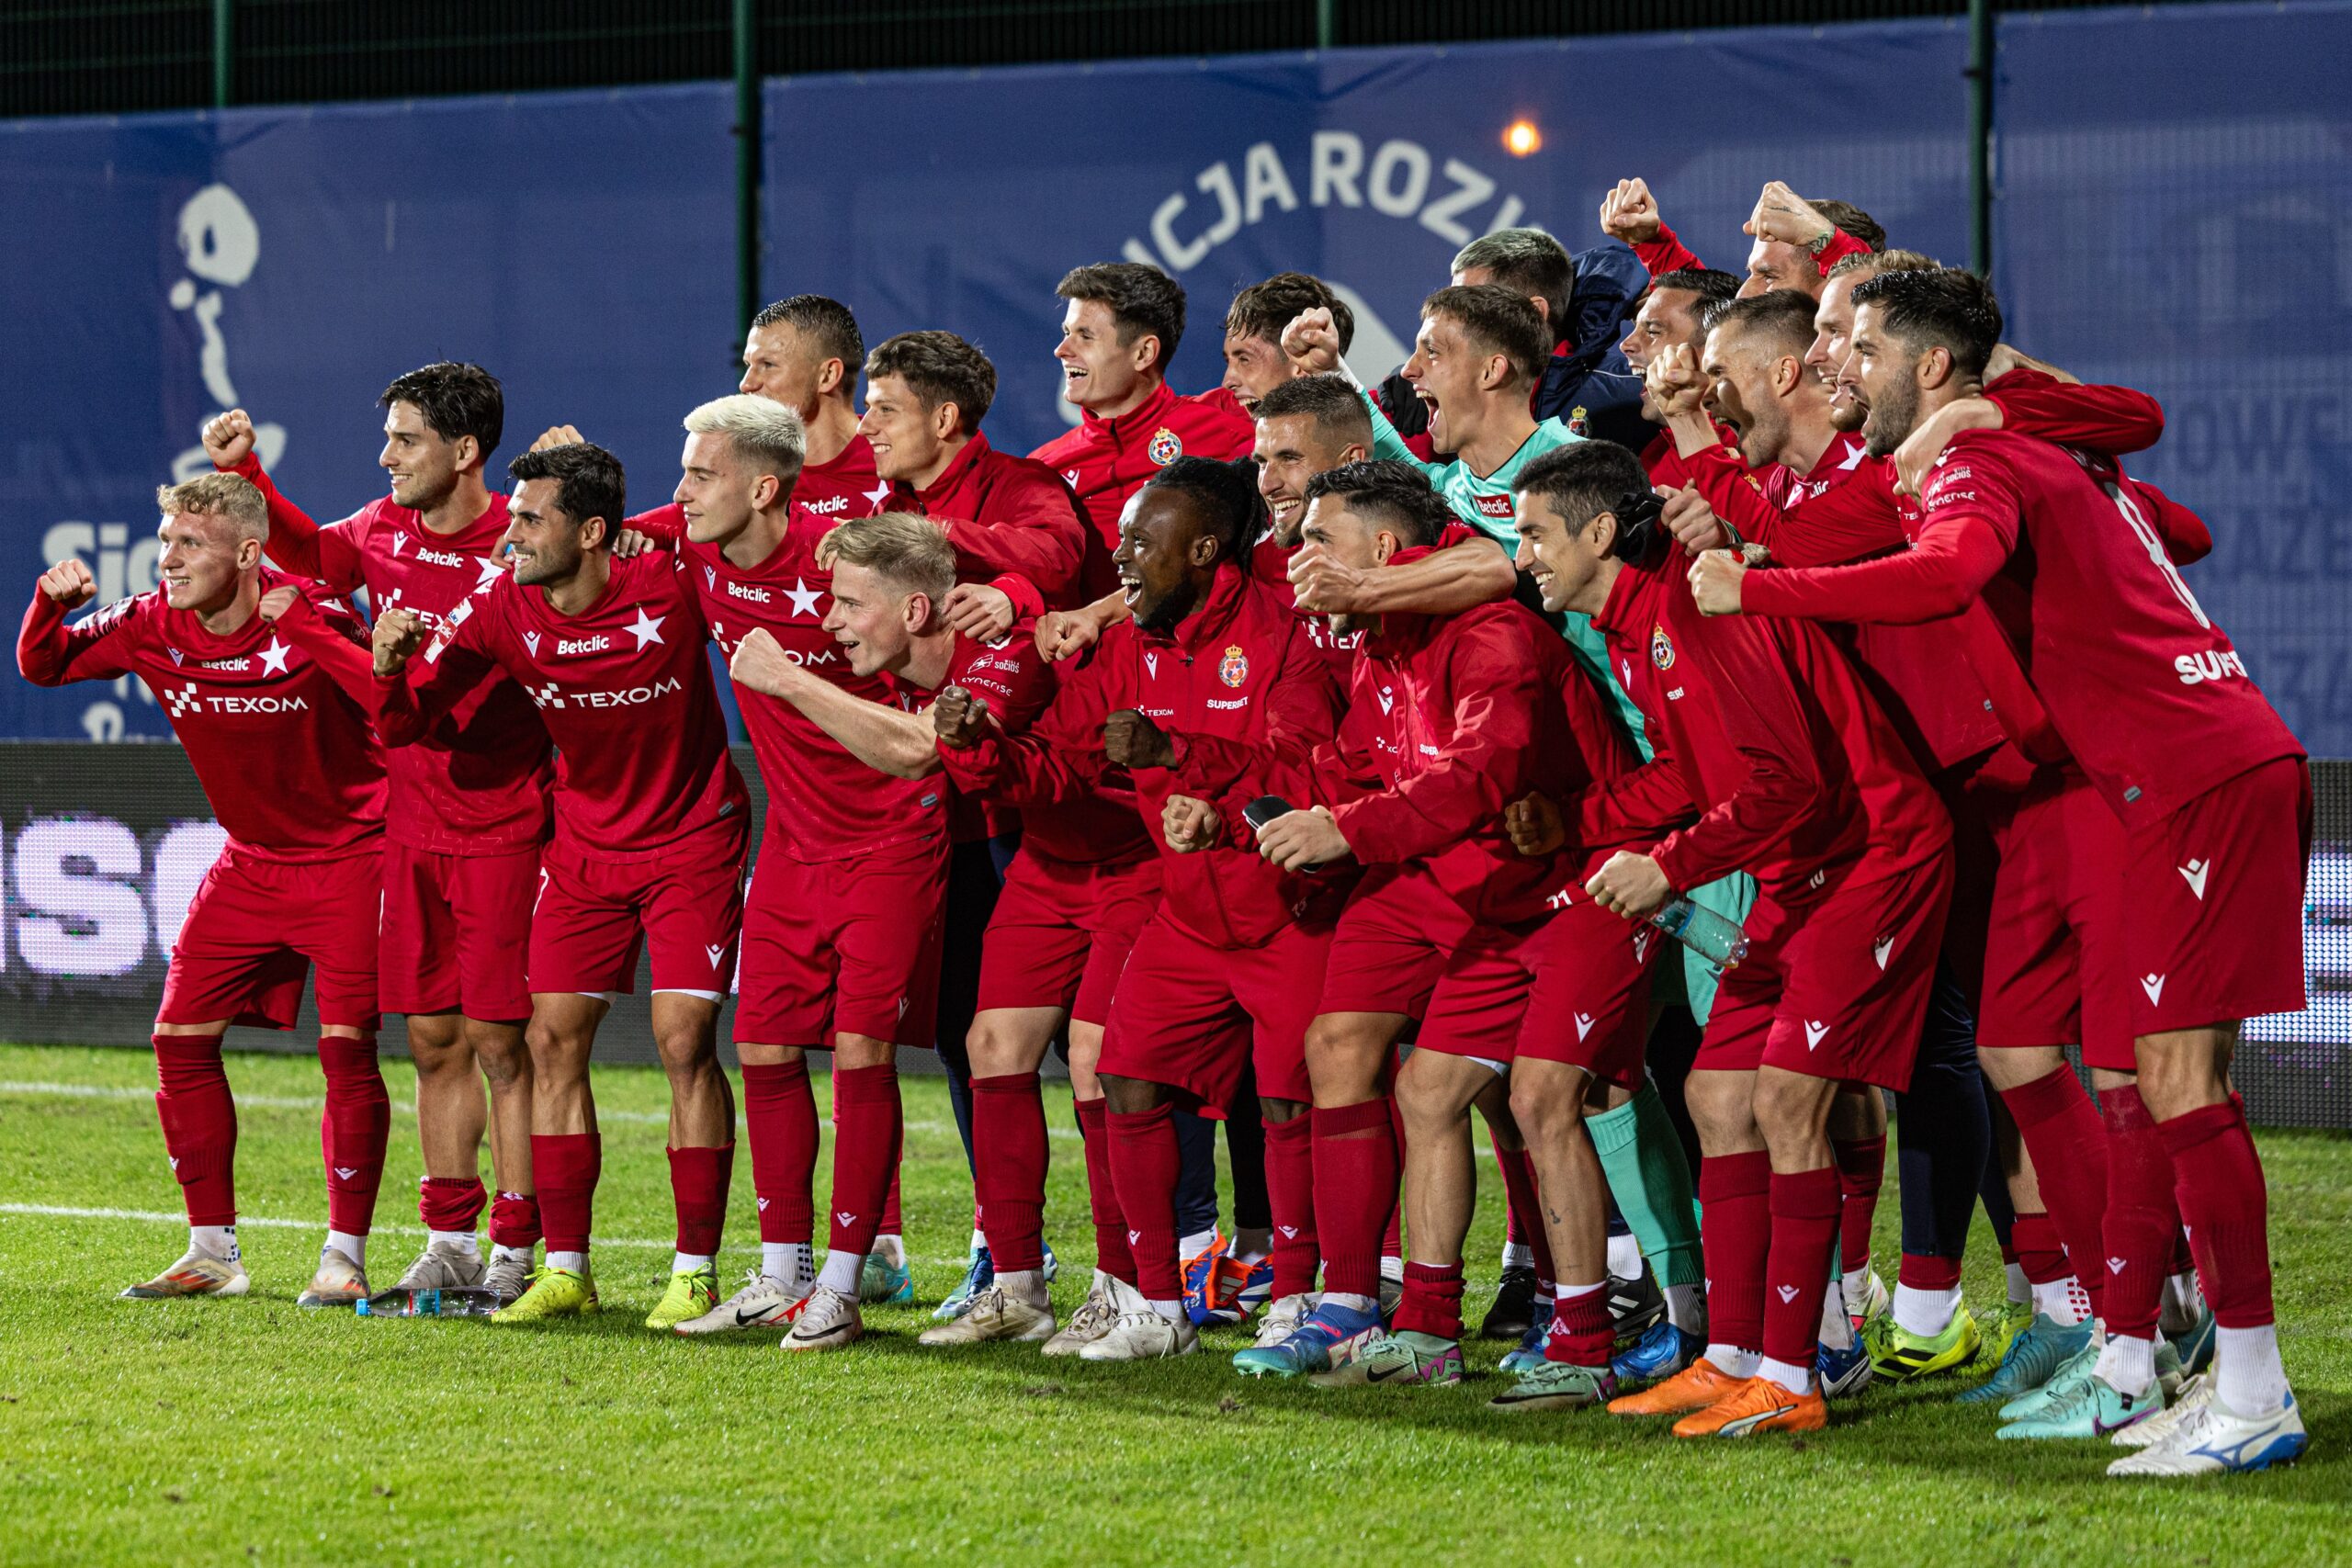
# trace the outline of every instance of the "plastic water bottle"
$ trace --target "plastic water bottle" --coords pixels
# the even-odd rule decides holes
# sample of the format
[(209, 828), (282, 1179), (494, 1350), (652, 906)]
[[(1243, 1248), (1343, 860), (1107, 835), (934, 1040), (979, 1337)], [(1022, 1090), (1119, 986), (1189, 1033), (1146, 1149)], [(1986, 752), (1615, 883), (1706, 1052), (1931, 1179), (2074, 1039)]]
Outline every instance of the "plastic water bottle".
[(1749, 944), (1741, 925), (1685, 897), (1677, 897), (1650, 918), (1653, 924), (1723, 971), (1736, 967), (1747, 957)]
[(443, 1289), (394, 1289), (361, 1300), (356, 1305), (356, 1314), (379, 1317), (436, 1317), (490, 1315), (503, 1305), (495, 1291), (478, 1288)]

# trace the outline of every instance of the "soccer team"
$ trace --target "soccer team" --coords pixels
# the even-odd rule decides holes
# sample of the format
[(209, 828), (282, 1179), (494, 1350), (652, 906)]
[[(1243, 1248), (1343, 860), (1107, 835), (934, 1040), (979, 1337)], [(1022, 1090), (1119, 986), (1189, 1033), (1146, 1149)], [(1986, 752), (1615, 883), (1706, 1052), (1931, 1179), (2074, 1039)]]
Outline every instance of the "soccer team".
[[(2181, 575), (2211, 544), (2199, 519), (2120, 465), (2163, 431), (2151, 399), (2076, 380), (2009, 347), (1984, 283), (1900, 250), (1859, 209), (1764, 186), (1745, 277), (1703, 266), (1632, 179), (1601, 204), (1609, 243), (1579, 255), (1524, 228), (1475, 240), (1429, 299), (1402, 377), (1368, 392), (1345, 366), (1351, 313), (1322, 281), (1288, 272), (1240, 291), (1225, 322), (1225, 386), (1187, 397), (1166, 385), (1186, 305), (1171, 278), (1132, 262), (1072, 270), (1057, 355), (1077, 428), (1024, 458), (989, 445), (994, 367), (953, 333), (909, 332), (867, 351), (846, 307), (803, 294), (756, 317), (740, 391), (693, 409), (671, 503), (631, 515), (620, 462), (561, 426), (487, 481), (503, 403), (479, 366), (431, 364), (385, 389), (387, 496), (322, 526), (272, 486), (242, 410), (206, 429), (217, 472), (161, 490), (161, 586), (68, 623), (96, 590), (78, 558), (44, 573), (23, 621), (18, 666), (40, 684), (137, 674), (162, 702), (229, 837), (179, 931), (154, 1032), (164, 1138), (192, 1226), (187, 1253), (130, 1297), (243, 1294), (224, 1029), (288, 1026), (316, 969), (329, 1232), (305, 1305), (360, 1303), (390, 1106), (376, 1059), (379, 1008), (404, 1014), (416, 1070), (426, 1247), (395, 1289), (484, 1289), (518, 1325), (596, 1310), (590, 1235), (601, 1157), (589, 1057), (603, 1017), (649, 958), (678, 1236), (671, 1282), (648, 1326), (685, 1336), (781, 1328), (787, 1350), (839, 1350), (861, 1337), (861, 1303), (912, 1299), (898, 1212), (901, 1047), (944, 1057), (977, 1200), (968, 1270), (924, 1344), (1016, 1340), (1102, 1362), (1195, 1352), (1201, 1327), (1256, 1320), (1241, 1372), (1428, 1389), (1460, 1382), (1477, 1111), (1510, 1211), (1502, 1283), (1481, 1332), (1518, 1337), (1495, 1408), (1668, 1417), (1679, 1438), (1815, 1428), (1869, 1381), (1953, 1374), (2012, 1438), (2111, 1438), (2118, 1475), (2262, 1469), (2306, 1444), (2273, 1327), (2263, 1172), (2228, 1074), (2240, 1020), (2303, 1006), (2301, 897), (2312, 809), (2304, 755)], [(1049, 1145), (1039, 1070), (1057, 1052), (1074, 1081), (1096, 1248), (1085, 1304), (1057, 1320), (1043, 1214)], [(745, 1286), (722, 1300), (718, 1266), (739, 1111), (716, 1036), (729, 993), (762, 1245)], [(1892, 1095), (1901, 1122), (1903, 1253), (1891, 1292), (1868, 1256)], [(769, 804), (748, 888), (749, 816), (707, 646), (725, 656)], [(1971, 1313), (1959, 1270), (1979, 1201), (2003, 1240), (2010, 1299)], [(814, 1051), (830, 1051), (834, 1138), (826, 1247), (816, 1248)], [(1668, 935), (1684, 922), (1745, 931), (1721, 973)], [(1211, 1137), (1225, 1124), (1234, 1224), (1219, 1225)]]

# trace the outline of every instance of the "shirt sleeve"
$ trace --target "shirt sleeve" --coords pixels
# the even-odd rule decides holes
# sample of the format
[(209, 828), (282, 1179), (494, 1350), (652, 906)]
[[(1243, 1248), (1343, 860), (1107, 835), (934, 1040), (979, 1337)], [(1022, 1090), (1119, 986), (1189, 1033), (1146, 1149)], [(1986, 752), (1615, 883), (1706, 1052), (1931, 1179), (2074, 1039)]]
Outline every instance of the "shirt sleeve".
[(1736, 618), (1712, 622), (1695, 642), (1714, 675), (1712, 683), (1724, 733), (1747, 766), (1745, 779), (1732, 793), (1661, 842), (1652, 853), (1672, 886), (1683, 891), (1767, 862), (1797, 828), (1824, 807), (1827, 793), (1812, 744), (1819, 730), (1801, 694), (1781, 640), (1787, 629)]
[(1756, 476), (1730, 448), (1713, 447), (1683, 460), (1689, 478), (1719, 517), (1729, 523), (1742, 539), (1765, 545), (1779, 558), (1800, 565), (1837, 564), (1900, 547), (1906, 541), (1883, 475), (1862, 475), (1826, 491), (1797, 511), (1784, 510), (1771, 500)]
[(2109, 455), (2123, 455), (2148, 449), (2162, 437), (2165, 422), (2161, 403), (2143, 392), (2118, 386), (2071, 384), (2029, 367), (2019, 367), (1988, 383), (1984, 395), (2002, 411), (2004, 428), (2065, 446)]
[(1111, 771), (1102, 740), (1103, 724), (1114, 705), (1109, 667), (1115, 660), (1099, 655), (1062, 680), (1050, 703), (1023, 728), (1000, 724), (984, 732), (972, 747), (958, 749), (941, 741), (935, 746), (944, 770), (959, 789), (1015, 807), (1065, 804), (1086, 798)]
[(1655, 238), (1651, 241), (1633, 243), (1632, 249), (1653, 278), (1672, 271), (1703, 268), (1705, 264), (1684, 245), (1671, 228), (1660, 221)]
[(1878, 624), (1915, 624), (1957, 614), (1973, 601), (2010, 557), (2021, 525), (2021, 510), (2013, 481), (1981, 459), (1957, 461), (1938, 471), (1922, 500), (1924, 521), (1911, 549), (1848, 566), (1751, 570), (1742, 583), (1742, 608), (1745, 615)]
[(83, 681), (110, 679), (133, 672), (132, 655), (135, 635), (131, 627), (137, 599), (122, 598), (70, 626), (66, 622), (67, 611), (37, 586), (21, 624), (17, 656), (20, 673), (34, 685), (52, 687)]
[(354, 537), (354, 519), (322, 527), (280, 493), (254, 454), (250, 453), (232, 470), (252, 482), (262, 492), (268, 511), (268, 535), (264, 547), (268, 558), (282, 570), (293, 575), (323, 582), (337, 592), (350, 592), (365, 585), (361, 555)]
[(989, 510), (998, 514), (989, 520), (933, 513), (955, 550), (958, 580), (991, 580), (1013, 600), (1018, 615), (1032, 619), (1050, 605), (1065, 606), (1077, 601), (1087, 525), (1065, 487), (1033, 471), (1012, 476), (991, 495)]
[(643, 535), (661, 547), (674, 548), (684, 536), (685, 526), (683, 506), (672, 502), (645, 513), (625, 518), (623, 527)]
[(371, 692), (368, 705), (380, 739), (390, 748), (413, 744), (431, 731), (469, 693), (499, 675), (503, 667), (489, 646), (485, 615), (476, 613), (469, 600), (405, 668), (390, 675), (375, 675), (370, 656)]
[(1407, 462), (1434, 481), (1443, 470), (1443, 466), (1425, 459), (1415, 451), (1399, 434), (1377, 401), (1369, 391), (1359, 389), (1358, 395), (1369, 412), (1374, 432), (1374, 457)]
[(1285, 637), (1283, 665), (1264, 693), (1265, 720), (1261, 735), (1251, 741), (1180, 733), (1170, 736), (1177, 758), (1171, 769), (1175, 791), (1217, 805), (1232, 836), (1246, 833), (1240, 808), (1261, 795), (1279, 793), (1286, 799), (1311, 797), (1315, 753), (1336, 740), (1345, 705), (1326, 659), (1295, 626)]
[(276, 622), (277, 632), (309, 654), (341, 691), (356, 702), (363, 713), (373, 713), (377, 695), (372, 650), (363, 639), (355, 616), (332, 600), (320, 600), (305, 592)]

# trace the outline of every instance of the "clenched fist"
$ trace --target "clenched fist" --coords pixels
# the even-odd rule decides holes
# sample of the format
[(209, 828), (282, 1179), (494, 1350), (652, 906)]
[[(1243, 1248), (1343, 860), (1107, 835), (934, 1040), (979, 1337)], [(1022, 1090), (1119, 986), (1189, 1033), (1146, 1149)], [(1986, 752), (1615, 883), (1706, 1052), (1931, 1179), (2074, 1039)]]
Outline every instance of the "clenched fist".
[(1630, 919), (1645, 918), (1666, 905), (1674, 891), (1657, 862), (1650, 856), (1619, 850), (1587, 881), (1587, 890), (1601, 907)]
[(1009, 635), (1016, 619), (1016, 610), (1005, 591), (989, 585), (967, 583), (956, 586), (947, 594), (941, 606), (948, 624), (955, 631), (982, 644), (994, 645)]
[(1182, 795), (1170, 795), (1163, 807), (1163, 836), (1171, 850), (1179, 853), (1193, 853), (1215, 845), (1221, 832), (1222, 816), (1206, 801)]
[(300, 590), (293, 584), (281, 584), (262, 595), (257, 604), (257, 613), (264, 623), (274, 623), (294, 606), (300, 597)]
[(234, 468), (253, 452), (255, 441), (254, 429), (246, 411), (234, 409), (216, 416), (205, 425), (200, 437), (204, 450), (216, 468), (224, 470)]
[(1132, 769), (1171, 767), (1176, 760), (1173, 747), (1168, 736), (1148, 716), (1133, 708), (1112, 713), (1106, 720), (1103, 738), (1105, 754), (1114, 764)]
[(1783, 182), (1776, 180), (1764, 185), (1749, 220), (1743, 226), (1743, 231), (1760, 239), (1779, 242), (1818, 252), (1836, 232), (1830, 221)]
[(97, 594), (96, 581), (87, 565), (77, 557), (58, 563), (44, 572), (39, 581), (40, 591), (69, 612), (89, 603)]
[(1536, 791), (1505, 806), (1504, 826), (1516, 852), (1524, 856), (1534, 858), (1548, 855), (1566, 845), (1565, 823), (1556, 806), (1547, 795)]
[(1726, 547), (1731, 542), (1729, 533), (1706, 499), (1696, 491), (1695, 486), (1687, 482), (1681, 489), (1665, 494), (1660, 521), (1690, 554)]
[(1340, 341), (1329, 308), (1316, 307), (1300, 313), (1283, 329), (1281, 345), (1286, 356), (1295, 362), (1302, 374), (1330, 373), (1338, 368), (1340, 361)]
[(563, 424), (549, 428), (534, 441), (529, 450), (535, 452), (559, 446), (582, 444), (585, 438), (573, 426)]
[(371, 637), (375, 672), (381, 677), (397, 673), (425, 640), (429, 631), (423, 618), (413, 611), (394, 605), (386, 609), (376, 620)]
[(1613, 190), (1605, 196), (1600, 209), (1600, 226), (1607, 234), (1630, 245), (1655, 241), (1661, 226), (1657, 205), (1645, 181), (1639, 178), (1619, 180)]
[(933, 727), (941, 743), (952, 750), (967, 750), (976, 745), (984, 733), (989, 716), (986, 698), (974, 695), (962, 687), (952, 684), (943, 688), (932, 709)]
[(1667, 344), (1652, 356), (1645, 378), (1652, 403), (1664, 417), (1702, 413), (1706, 384), (1692, 349), (1686, 344)]

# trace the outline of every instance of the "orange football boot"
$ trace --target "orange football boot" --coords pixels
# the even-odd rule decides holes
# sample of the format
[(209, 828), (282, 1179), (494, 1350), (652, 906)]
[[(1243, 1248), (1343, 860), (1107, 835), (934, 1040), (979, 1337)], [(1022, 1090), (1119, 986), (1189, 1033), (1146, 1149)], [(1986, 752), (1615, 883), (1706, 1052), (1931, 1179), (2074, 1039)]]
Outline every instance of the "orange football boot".
[(1770, 1431), (1815, 1431), (1826, 1426), (1826, 1404), (1819, 1392), (1793, 1393), (1772, 1380), (1758, 1375), (1737, 1385), (1714, 1405), (1688, 1415), (1675, 1424), (1673, 1434), (1679, 1438), (1718, 1436), (1735, 1438)]
[(1702, 1356), (1677, 1375), (1640, 1392), (1613, 1399), (1606, 1405), (1610, 1413), (1623, 1416), (1677, 1416), (1711, 1407), (1747, 1381), (1726, 1375)]

